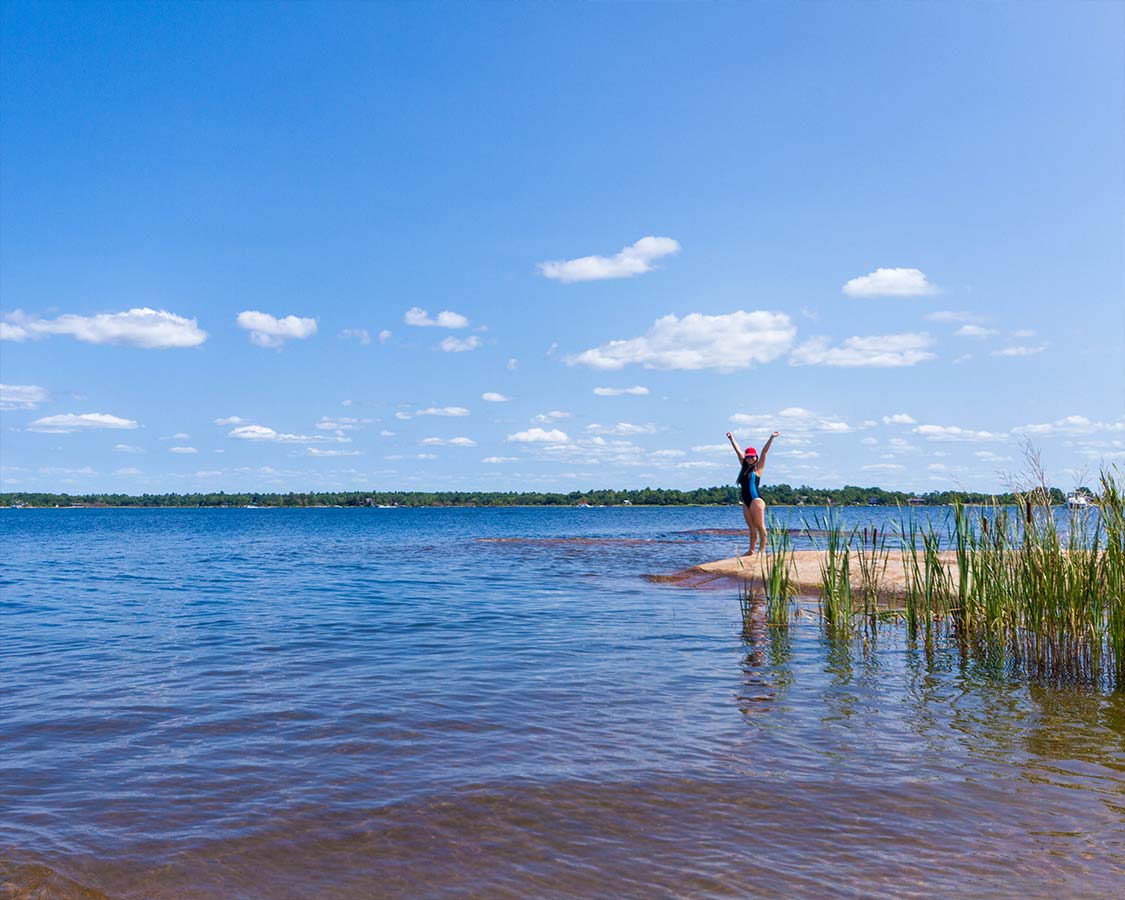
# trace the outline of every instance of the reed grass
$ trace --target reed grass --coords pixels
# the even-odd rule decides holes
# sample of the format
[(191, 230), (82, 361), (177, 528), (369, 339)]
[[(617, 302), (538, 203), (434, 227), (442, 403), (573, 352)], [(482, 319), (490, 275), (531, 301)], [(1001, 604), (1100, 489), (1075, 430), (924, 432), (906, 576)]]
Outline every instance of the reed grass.
[[(1029, 676), (1083, 681), (1125, 691), (1125, 494), (1118, 469), (1102, 470), (1096, 505), (1058, 517), (1045, 490), (1034, 488), (1020, 494), (1019, 507), (988, 506), (972, 509), (956, 504), (944, 523), (920, 522), (903, 511), (897, 536), (906, 577), (901, 607), (889, 608), (882, 597), (889, 556), (888, 535), (843, 528), (834, 509), (815, 520), (808, 534), (822, 556), (820, 566), (820, 616), (831, 637), (846, 637), (861, 631), (873, 638), (881, 622), (904, 622), (908, 639), (923, 642), (929, 652), (937, 640), (955, 640), (963, 653)], [(769, 622), (788, 623), (794, 587), (791, 572), (792, 549), (787, 538), (771, 535), (770, 555), (762, 564)], [(854, 597), (850, 575), (858, 567), (858, 594)]]

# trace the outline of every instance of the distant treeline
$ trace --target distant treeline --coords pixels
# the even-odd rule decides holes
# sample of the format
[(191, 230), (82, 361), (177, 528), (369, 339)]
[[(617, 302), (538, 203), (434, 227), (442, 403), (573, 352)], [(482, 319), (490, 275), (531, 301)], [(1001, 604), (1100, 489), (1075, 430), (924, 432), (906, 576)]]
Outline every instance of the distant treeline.
[[(203, 507), (318, 507), (329, 506), (354, 507), (376, 506), (437, 507), (567, 506), (584, 504), (598, 506), (737, 505), (737, 487), (720, 486), (686, 491), (659, 489), (573, 491), (568, 493), (524, 492), (475, 492), (363, 491), (299, 493), (273, 493), (113, 494), (0, 493), (0, 506), (53, 507), (57, 506), (198, 508)], [(954, 502), (1011, 504), (1017, 502), (1016, 495), (950, 491), (936, 491), (918, 495), (872, 487), (845, 486), (836, 490), (776, 484), (763, 486), (761, 492), (768, 504), (779, 505), (904, 505), (921, 501), (928, 505), (942, 505)], [(1049, 489), (1052, 503), (1064, 503), (1065, 495), (1057, 488)]]

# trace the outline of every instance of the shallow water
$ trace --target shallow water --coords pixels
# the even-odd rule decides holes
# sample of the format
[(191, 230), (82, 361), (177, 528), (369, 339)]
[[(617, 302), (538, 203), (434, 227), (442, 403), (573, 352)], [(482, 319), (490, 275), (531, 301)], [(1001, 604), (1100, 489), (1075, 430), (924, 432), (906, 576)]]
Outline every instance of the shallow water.
[[(890, 630), (873, 646), (833, 644), (808, 620), (783, 633), (761, 626), (744, 642), (735, 588), (697, 591), (644, 580), (740, 550), (740, 537), (709, 531), (739, 526), (738, 509), (54, 510), (0, 512), (0, 894), (119, 898), (604, 897), (1118, 897), (1125, 874), (1125, 699), (1086, 687), (1031, 684), (965, 662), (950, 648), (926, 653)], [(898, 513), (868, 508), (844, 512), (862, 524), (888, 524)]]

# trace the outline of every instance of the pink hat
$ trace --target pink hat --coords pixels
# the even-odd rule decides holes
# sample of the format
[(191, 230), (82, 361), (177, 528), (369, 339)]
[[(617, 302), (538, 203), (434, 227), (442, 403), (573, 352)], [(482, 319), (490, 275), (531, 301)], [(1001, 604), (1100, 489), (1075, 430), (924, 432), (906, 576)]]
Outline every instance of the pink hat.
[(751, 455), (756, 457), (758, 455), (756, 449), (752, 447), (747, 447), (744, 452), (744, 456), (751, 456)]

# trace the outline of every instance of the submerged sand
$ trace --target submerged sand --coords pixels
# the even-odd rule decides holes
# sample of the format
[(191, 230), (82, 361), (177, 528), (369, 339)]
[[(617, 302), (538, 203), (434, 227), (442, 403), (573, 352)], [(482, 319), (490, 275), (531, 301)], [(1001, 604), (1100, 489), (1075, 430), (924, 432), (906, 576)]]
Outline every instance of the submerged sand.
[[(704, 563), (671, 575), (651, 576), (653, 580), (677, 583), (697, 587), (735, 579), (753, 588), (764, 587), (767, 556), (759, 555), (734, 557)], [(826, 559), (827, 551), (801, 550), (793, 552), (789, 570), (794, 584), (800, 594), (818, 594), (821, 589), (821, 568)], [(879, 595), (889, 597), (905, 595), (907, 584), (906, 569), (900, 556), (891, 553), (879, 579)], [(850, 579), (853, 592), (859, 592), (863, 585), (859, 565), (853, 555), (850, 565)], [(955, 583), (958, 571), (955, 552), (947, 551), (940, 554), (943, 563)]]

